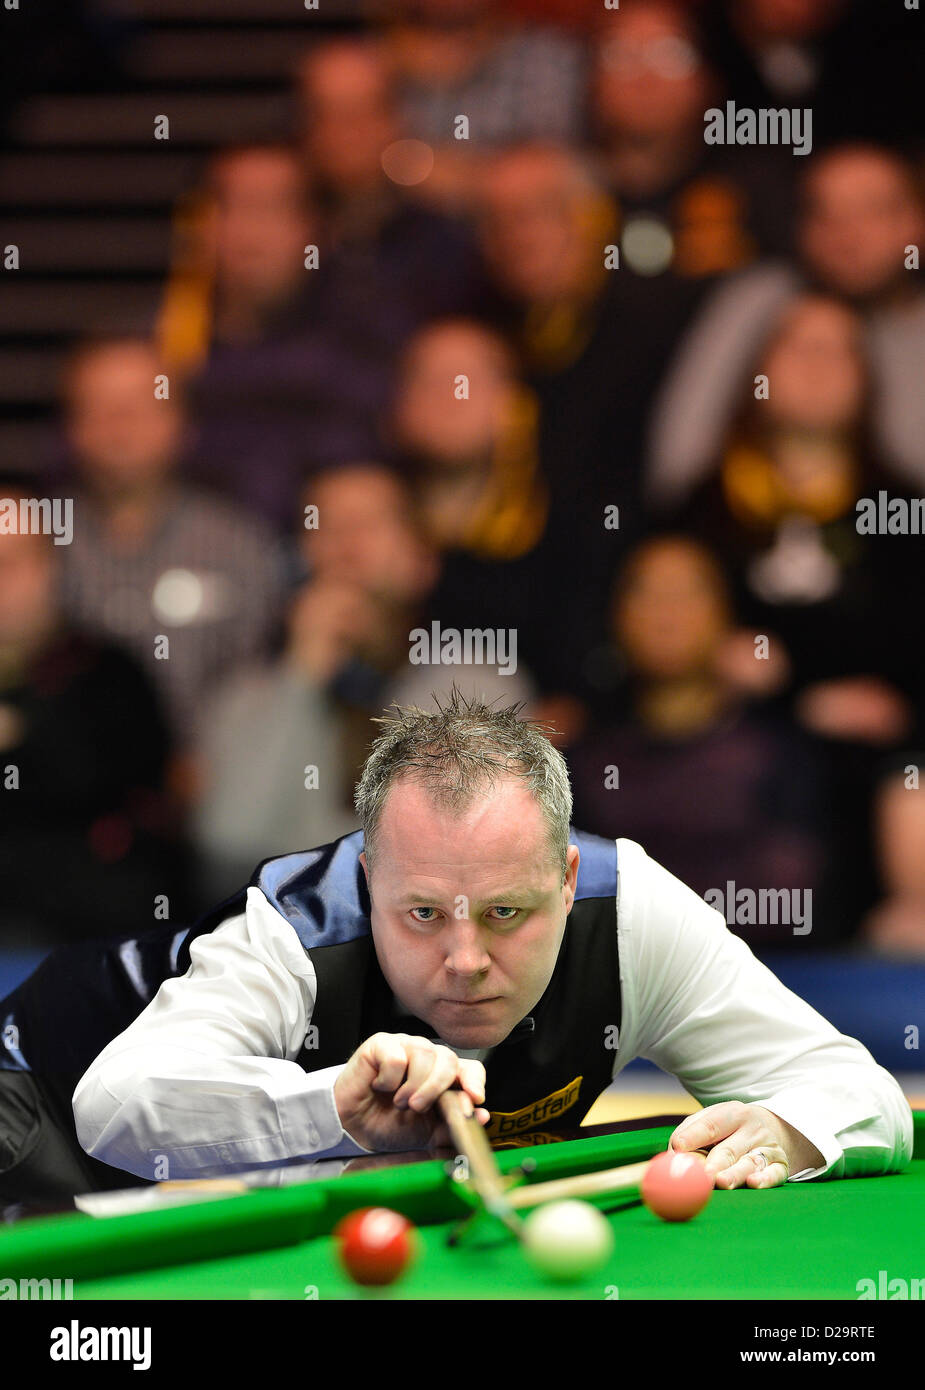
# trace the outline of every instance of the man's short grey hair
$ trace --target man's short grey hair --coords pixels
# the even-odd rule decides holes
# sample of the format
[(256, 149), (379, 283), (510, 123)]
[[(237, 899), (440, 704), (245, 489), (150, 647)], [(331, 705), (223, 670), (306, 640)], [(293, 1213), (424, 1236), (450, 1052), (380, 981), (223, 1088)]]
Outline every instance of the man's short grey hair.
[(354, 802), (364, 833), (367, 864), (371, 870), (379, 825), (390, 788), (405, 776), (422, 784), (439, 808), (462, 814), (480, 794), (506, 776), (518, 776), (534, 795), (546, 822), (550, 853), (565, 878), (572, 806), (572, 796), (566, 762), (547, 736), (544, 725), (519, 717), (522, 703), (496, 709), (475, 697), (468, 700), (454, 685), (445, 704), (430, 712), (413, 707), (392, 707), (395, 711), (376, 720), (384, 729), (374, 743), (356, 788)]

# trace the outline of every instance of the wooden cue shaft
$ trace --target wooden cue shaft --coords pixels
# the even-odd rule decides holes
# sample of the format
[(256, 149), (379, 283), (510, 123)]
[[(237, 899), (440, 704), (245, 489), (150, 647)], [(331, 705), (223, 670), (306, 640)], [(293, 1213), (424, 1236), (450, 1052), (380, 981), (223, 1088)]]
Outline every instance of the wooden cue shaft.
[[(643, 1162), (526, 1185), (510, 1190), (507, 1194), (508, 1203), (515, 1208), (525, 1208), (556, 1200), (577, 1199), (604, 1193), (617, 1195), (638, 1191), (650, 1160)], [(708, 1150), (703, 1149), (692, 1151), (695, 1156), (706, 1157)]]
[(512, 1207), (521, 1208), (539, 1205), (551, 1201), (582, 1198), (603, 1193), (618, 1194), (638, 1190), (647, 1166), (646, 1162), (527, 1185), (512, 1189), (507, 1194), (507, 1200)]
[(461, 1093), (457, 1090), (449, 1090), (440, 1097), (439, 1104), (454, 1143), (469, 1164), (469, 1174), (473, 1187), (490, 1211), (501, 1219), (519, 1237), (521, 1233), (518, 1219), (512, 1210), (504, 1179), (498, 1167), (496, 1159), (481, 1124), (475, 1116), (464, 1113)]

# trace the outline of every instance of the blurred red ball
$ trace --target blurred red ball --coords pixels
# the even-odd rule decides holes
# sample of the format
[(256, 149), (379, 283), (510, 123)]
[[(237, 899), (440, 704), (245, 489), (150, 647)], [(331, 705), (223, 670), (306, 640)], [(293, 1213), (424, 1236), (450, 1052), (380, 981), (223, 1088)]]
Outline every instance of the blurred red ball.
[(358, 1284), (368, 1286), (387, 1285), (399, 1277), (409, 1265), (415, 1253), (414, 1225), (399, 1213), (387, 1208), (376, 1207), (360, 1209), (349, 1214), (335, 1227), (334, 1235), (337, 1240), (341, 1262), (352, 1279)]

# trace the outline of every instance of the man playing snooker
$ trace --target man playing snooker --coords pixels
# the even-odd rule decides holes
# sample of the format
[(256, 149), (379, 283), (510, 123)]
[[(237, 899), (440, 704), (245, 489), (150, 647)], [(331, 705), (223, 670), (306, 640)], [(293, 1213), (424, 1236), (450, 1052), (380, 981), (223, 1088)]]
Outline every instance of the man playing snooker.
[(762, 966), (716, 911), (650, 859), (637, 844), (570, 833), (571, 797), (565, 761), (539, 728), (506, 711), (467, 701), (455, 691), (440, 713), (400, 710), (384, 723), (356, 789), (356, 807), (364, 829), (324, 848), (264, 862), (243, 894), (198, 923), (187, 942), (189, 969), (163, 982), (147, 1007), (92, 1063), (72, 1097), (79, 1140), (88, 1154), (143, 1177), (204, 1177), (303, 1160), (446, 1144), (436, 1101), (450, 1087), (460, 1087), (492, 1134), (575, 1127), (621, 1066), (641, 1054), (675, 1075), (706, 1107), (680, 1125), (670, 1141), (676, 1150), (710, 1149), (706, 1164), (718, 1187), (772, 1187), (789, 1179), (896, 1172), (912, 1157), (912, 1113), (898, 1085), (858, 1042), (842, 1035)]
[[(373, 747), (355, 794), (363, 829), (319, 849), (272, 859), (259, 866), (248, 888), (187, 930), (164, 927), (137, 937), (57, 951), (0, 1006), (0, 1196), (8, 1200), (125, 1185), (127, 1172), (143, 1179), (209, 1177), (312, 1160), (443, 1145), (449, 1140), (435, 1104), (445, 1090), (458, 1086), (492, 1136), (573, 1129), (624, 1064), (642, 1054), (676, 1075), (706, 1108), (683, 1122), (671, 1138), (676, 1150), (710, 1149), (707, 1166), (719, 1187), (770, 1187), (790, 1179), (899, 1172), (912, 1156), (912, 1113), (896, 1082), (857, 1041), (841, 1035), (762, 966), (713, 909), (627, 840), (609, 841), (570, 830), (571, 798), (566, 763), (541, 730), (506, 711), (463, 700), (455, 691), (442, 712), (397, 711)], [(79, 1149), (68, 1124), (72, 1091)]]

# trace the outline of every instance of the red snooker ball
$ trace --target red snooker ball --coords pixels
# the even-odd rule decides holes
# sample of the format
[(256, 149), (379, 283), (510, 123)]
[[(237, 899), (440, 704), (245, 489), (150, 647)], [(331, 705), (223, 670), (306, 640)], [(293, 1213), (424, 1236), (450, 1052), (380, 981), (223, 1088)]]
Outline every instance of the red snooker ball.
[(705, 1171), (703, 1159), (695, 1155), (668, 1151), (658, 1155), (651, 1160), (643, 1176), (640, 1191), (644, 1203), (651, 1211), (666, 1221), (685, 1221), (696, 1215), (706, 1204), (713, 1190), (713, 1178)]
[(357, 1210), (342, 1220), (335, 1229), (341, 1261), (351, 1278), (360, 1285), (372, 1286), (389, 1284), (399, 1277), (409, 1264), (415, 1252), (413, 1236), (414, 1227), (405, 1217), (391, 1209), (377, 1207)]

